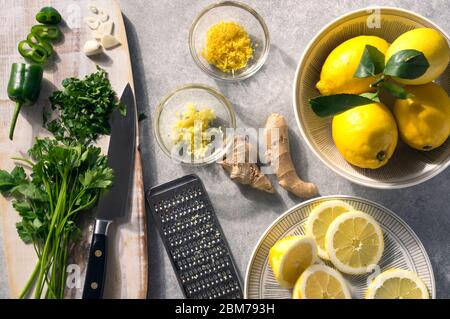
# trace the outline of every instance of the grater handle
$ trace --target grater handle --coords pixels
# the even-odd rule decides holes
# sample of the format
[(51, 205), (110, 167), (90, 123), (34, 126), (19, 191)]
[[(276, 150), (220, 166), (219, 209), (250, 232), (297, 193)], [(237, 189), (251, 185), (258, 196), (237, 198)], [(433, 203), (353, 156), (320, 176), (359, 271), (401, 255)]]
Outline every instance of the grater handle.
[[(106, 267), (107, 237), (106, 233), (101, 233), (94, 231), (91, 244), (84, 286), (82, 299), (102, 299), (104, 286)], [(96, 220), (96, 227), (98, 223)]]

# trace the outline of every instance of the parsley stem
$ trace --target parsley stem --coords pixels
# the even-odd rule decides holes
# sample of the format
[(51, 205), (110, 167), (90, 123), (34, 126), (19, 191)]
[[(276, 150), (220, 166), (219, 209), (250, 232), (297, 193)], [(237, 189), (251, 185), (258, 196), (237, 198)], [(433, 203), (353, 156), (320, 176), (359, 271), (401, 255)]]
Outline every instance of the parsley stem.
[(13, 157), (10, 159), (23, 162), (31, 166), (32, 168), (34, 165), (34, 163), (29, 160), (25, 158), (19, 157)]
[(35, 267), (25, 286), (22, 290), (18, 297), (19, 299), (23, 299), (28, 293), (30, 289), (31, 286), (35, 280), (37, 274), (39, 269), (40, 269), (40, 259), (39, 259), (35, 266)]
[(55, 228), (55, 223), (59, 216), (64, 210), (66, 196), (67, 186), (66, 180), (68, 175), (65, 175), (62, 182), (61, 189), (59, 193), (58, 199), (55, 210), (52, 217), (49, 233), (47, 237), (42, 255), (42, 260), (40, 272), (38, 279), (37, 285), (37, 289), (35, 292), (35, 298), (40, 299), (42, 288), (43, 290), (43, 281), (45, 273), (45, 269), (47, 265), (48, 250), (51, 242), (53, 232)]
[(62, 299), (64, 298), (65, 285), (66, 285), (65, 281), (66, 281), (67, 270), (66, 268), (68, 256), (68, 252), (69, 248), (67, 242), (69, 234), (64, 239), (62, 247), (63, 247), (62, 259), (60, 263), (61, 267), (63, 267), (61, 276), (60, 287), (59, 292), (60, 290), (59, 298)]

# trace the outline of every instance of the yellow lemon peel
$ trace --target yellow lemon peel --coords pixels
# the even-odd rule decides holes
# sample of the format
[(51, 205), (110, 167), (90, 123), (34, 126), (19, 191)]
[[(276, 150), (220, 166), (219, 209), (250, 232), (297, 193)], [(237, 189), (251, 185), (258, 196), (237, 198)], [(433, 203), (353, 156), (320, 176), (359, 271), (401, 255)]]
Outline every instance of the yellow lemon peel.
[(246, 67), (248, 62), (253, 56), (252, 42), (248, 33), (239, 23), (222, 21), (212, 26), (207, 32), (206, 39), (206, 46), (202, 51), (202, 56), (206, 59), (208, 63), (213, 65), (223, 72), (229, 73)]

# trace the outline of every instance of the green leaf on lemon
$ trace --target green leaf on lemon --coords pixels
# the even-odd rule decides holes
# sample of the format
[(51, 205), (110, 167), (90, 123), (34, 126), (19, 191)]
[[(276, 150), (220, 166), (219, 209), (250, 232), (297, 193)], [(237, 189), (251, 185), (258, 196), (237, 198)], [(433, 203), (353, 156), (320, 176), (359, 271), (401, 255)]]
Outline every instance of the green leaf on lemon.
[(392, 55), (386, 64), (384, 71), (384, 74), (387, 75), (397, 77), (404, 79), (415, 79), (423, 75), (427, 70), (430, 66), (426, 58), (422, 52), (415, 50), (410, 49), (408, 50), (402, 50)]
[(367, 98), (372, 100), (373, 102), (380, 103), (379, 92), (380, 91), (376, 91), (376, 92), (363, 93), (359, 95), (359, 96)]
[(395, 83), (391, 82), (382, 82), (381, 81), (380, 86), (393, 96), (399, 99), (406, 99), (411, 98), (412, 94), (408, 92), (401, 86)]
[(353, 77), (360, 78), (365, 78), (373, 76), (382, 73), (385, 67), (385, 55), (381, 52), (375, 47), (370, 45), (366, 45), (364, 49), (363, 54), (361, 58), (360, 63)]
[(326, 117), (336, 115), (358, 106), (374, 103), (374, 100), (363, 96), (352, 94), (335, 94), (337, 95), (320, 96), (310, 99), (309, 102), (315, 114), (321, 117)]

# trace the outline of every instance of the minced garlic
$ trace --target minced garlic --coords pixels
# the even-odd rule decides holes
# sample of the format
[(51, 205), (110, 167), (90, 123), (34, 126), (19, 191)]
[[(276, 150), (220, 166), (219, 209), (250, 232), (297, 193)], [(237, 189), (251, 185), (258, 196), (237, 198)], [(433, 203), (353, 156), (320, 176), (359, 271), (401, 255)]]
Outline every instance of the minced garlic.
[(237, 70), (246, 67), (248, 62), (253, 56), (252, 42), (248, 33), (239, 23), (222, 21), (212, 26), (207, 32), (206, 39), (206, 46), (202, 51), (202, 56), (206, 59), (208, 63), (213, 65), (223, 72), (230, 72), (234, 73)]
[(216, 119), (216, 115), (213, 109), (207, 108), (199, 110), (196, 109), (193, 103), (188, 103), (186, 111), (178, 115), (178, 119), (173, 128), (173, 135), (174, 133), (173, 143), (185, 147), (188, 154), (193, 155), (197, 158), (203, 157), (210, 148), (211, 136), (221, 131), (219, 128), (210, 128), (211, 123)]

